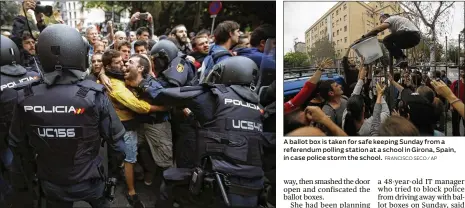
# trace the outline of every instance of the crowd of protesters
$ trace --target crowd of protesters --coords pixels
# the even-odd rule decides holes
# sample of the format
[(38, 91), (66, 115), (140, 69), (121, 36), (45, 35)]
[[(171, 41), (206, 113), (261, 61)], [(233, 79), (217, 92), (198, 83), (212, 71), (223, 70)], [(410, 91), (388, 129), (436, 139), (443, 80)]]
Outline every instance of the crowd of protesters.
[(444, 124), (447, 118), (447, 110), (452, 111), (452, 136), (460, 136), (460, 125), (464, 125), (465, 79), (465, 74), (463, 66), (459, 68), (459, 79), (453, 82), (448, 79), (444, 71), (438, 71), (431, 77), (419, 71), (406, 69), (396, 71), (393, 75), (387, 73), (388, 81), (383, 81), (383, 75), (376, 74), (370, 65), (363, 65), (357, 68), (354, 64), (350, 64), (345, 56), (343, 63), (346, 79), (345, 87), (333, 80), (320, 81), (324, 69), (319, 68), (305, 84), (299, 93), (291, 99), (284, 103), (284, 131), (286, 135), (301, 136), (316, 136), (321, 135), (344, 136), (444, 136), (447, 130)]
[[(166, 107), (153, 105), (138, 96), (137, 92), (131, 89), (129, 80), (135, 76), (136, 69), (141, 66), (150, 70), (142, 72), (157, 78), (157, 66), (150, 54), (151, 49), (161, 40), (170, 40), (178, 47), (180, 56), (193, 67), (197, 74), (207, 73), (210, 68), (208, 59), (213, 59), (213, 65), (232, 56), (244, 56), (253, 60), (260, 70), (264, 50), (267, 40), (275, 38), (275, 27), (267, 24), (262, 25), (249, 32), (241, 32), (239, 23), (232, 21), (225, 21), (218, 24), (212, 34), (207, 30), (203, 29), (197, 32), (188, 32), (185, 25), (181, 24), (175, 26), (166, 34), (153, 34), (154, 28), (152, 14), (137, 12), (131, 16), (130, 22), (125, 31), (114, 31), (114, 24), (110, 21), (106, 22), (104, 30), (93, 25), (82, 30), (83, 39), (88, 45), (88, 79), (104, 85), (119, 118), (127, 130), (124, 140), (127, 148), (132, 150), (131, 154), (126, 153), (123, 173), (108, 173), (117, 175), (126, 182), (127, 192), (127, 199), (132, 207), (144, 207), (144, 203), (142, 202), (134, 185), (134, 179), (144, 181), (145, 185), (150, 186), (157, 180), (161, 180), (163, 176), (162, 171), (177, 164), (173, 161), (176, 150), (172, 140), (175, 134), (180, 132), (172, 132), (171, 124), (176, 121), (171, 120)], [(26, 13), (22, 13), (19, 17), (15, 18), (10, 37), (17, 45), (21, 54), (21, 65), (29, 70), (41, 73), (41, 64), (37, 56), (37, 36), (46, 26), (40, 24), (41, 21), (30, 21)], [(147, 114), (154, 112), (165, 113), (162, 121), (152, 121)], [(34, 8), (36, 2), (32, 0), (26, 0), (23, 4), (23, 10), (27, 11)], [(219, 51), (225, 52), (217, 59), (211, 58)]]

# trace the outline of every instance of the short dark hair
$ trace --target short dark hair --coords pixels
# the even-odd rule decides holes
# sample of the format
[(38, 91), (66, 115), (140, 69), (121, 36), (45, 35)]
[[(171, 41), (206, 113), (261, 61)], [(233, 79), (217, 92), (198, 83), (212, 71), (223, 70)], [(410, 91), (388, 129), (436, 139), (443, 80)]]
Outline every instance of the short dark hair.
[(141, 27), (137, 29), (136, 34), (138, 36), (142, 35), (143, 32), (145, 32), (149, 33), (150, 36), (150, 30), (146, 27)]
[(119, 57), (121, 56), (121, 52), (118, 51), (113, 49), (109, 49), (104, 52), (102, 56), (102, 61), (103, 67), (110, 65), (111, 65), (112, 59), (115, 58)]
[(419, 95), (425, 98), (429, 103), (433, 103), (434, 101), (435, 95), (436, 97), (435, 93), (430, 87), (426, 86), (422, 85), (424, 86), (419, 86), (417, 89), (417, 93), (419, 93)]
[(208, 35), (206, 36), (210, 36), (210, 34), (211, 34), (209, 30), (203, 29), (199, 31), (196, 35), (196, 36), (200, 36), (206, 34)]
[(136, 47), (143, 46), (144, 46), (145, 49), (148, 50), (148, 43), (146, 41), (142, 40), (138, 40), (134, 42), (134, 50)]
[(176, 25), (171, 31), (170, 34), (176, 34), (178, 28), (180, 27), (184, 27), (186, 26), (182, 24), (178, 24), (180, 25)]
[(284, 134), (287, 134), (299, 128), (307, 126), (305, 124), (300, 122), (298, 119), (299, 114), (301, 114), (303, 110), (297, 109), (293, 111), (284, 115)]
[(318, 89), (319, 89), (320, 95), (327, 103), (329, 98), (329, 97), (328, 93), (332, 91), (333, 91), (332, 84), (336, 82), (333, 80), (323, 80), (325, 81), (321, 81), (321, 82)]
[(178, 48), (179, 49), (181, 49), (181, 45), (177, 39), (178, 38), (173, 37), (169, 37), (165, 40), (168, 40), (174, 43)]
[(222, 44), (226, 42), (230, 39), (230, 32), (234, 32), (235, 30), (240, 29), (240, 25), (236, 22), (232, 21), (225, 21), (221, 23), (220, 23), (214, 31), (215, 41), (216, 44)]
[(255, 47), (259, 45), (261, 41), (261, 40), (265, 40), (265, 41), (270, 38), (276, 38), (276, 30), (274, 26), (269, 24), (265, 24), (256, 28), (252, 33), (250, 37), (250, 42), (251, 46)]
[(197, 45), (196, 41), (201, 38), (206, 38), (202, 36), (195, 36), (192, 40), (191, 44), (192, 42), (192, 46), (193, 48), (197, 46)]
[(148, 49), (146, 49), (150, 51), (157, 42), (155, 40), (151, 39), (149, 39), (148, 42)]
[(34, 39), (30, 32), (26, 31), (24, 31), (21, 37), (22, 41), (29, 39)]
[(126, 47), (131, 48), (131, 44), (127, 41), (122, 41), (122, 42), (118, 44), (118, 49), (117, 47), (118, 51), (124, 46), (128, 46)]
[(150, 60), (149, 62), (148, 58), (143, 55), (139, 54), (134, 54), (130, 56), (133, 57), (138, 57), (139, 59), (139, 65), (140, 65), (144, 67), (143, 74), (144, 76), (148, 74), (149, 74), (149, 73), (151, 69)]

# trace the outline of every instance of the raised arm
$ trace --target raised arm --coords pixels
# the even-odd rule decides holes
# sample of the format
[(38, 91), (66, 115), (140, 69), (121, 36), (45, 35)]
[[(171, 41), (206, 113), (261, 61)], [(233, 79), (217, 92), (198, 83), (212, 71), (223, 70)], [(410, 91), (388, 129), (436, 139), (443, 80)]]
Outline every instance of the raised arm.
[(325, 126), (331, 134), (331, 135), (338, 136), (347, 136), (347, 134), (336, 124), (318, 107), (312, 106), (310, 106), (305, 109), (305, 111), (307, 119), (321, 124)]
[(304, 84), (304, 86), (298, 94), (293, 98), (284, 104), (284, 113), (288, 113), (304, 103), (310, 96), (315, 89), (319, 80), (320, 80), (322, 73), (321, 69), (317, 69), (317, 70), (313, 76)]
[(441, 96), (447, 99), (447, 100), (454, 109), (460, 114), (462, 118), (465, 118), (465, 107), (463, 102), (458, 98), (457, 98), (451, 90), (442, 80), (438, 82), (439, 81), (436, 81), (432, 80), (431, 83), (437, 93)]

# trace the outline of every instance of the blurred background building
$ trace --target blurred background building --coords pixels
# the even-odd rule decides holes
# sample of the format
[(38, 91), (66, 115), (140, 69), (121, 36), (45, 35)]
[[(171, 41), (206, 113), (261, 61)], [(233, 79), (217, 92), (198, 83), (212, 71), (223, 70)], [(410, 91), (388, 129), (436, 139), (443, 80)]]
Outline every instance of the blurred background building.
[[(399, 14), (404, 12), (401, 6), (398, 2), (374, 2), (366, 3), (353, 1), (355, 2), (339, 2), (329, 10), (316, 22), (309, 28), (305, 31), (305, 40), (307, 52), (311, 48), (314, 43), (321, 38), (328, 37), (330, 42), (334, 42), (337, 56), (338, 59), (342, 57), (349, 47), (351, 43), (360, 38), (361, 36), (380, 24), (379, 17), (381, 13), (395, 14)], [(389, 34), (388, 29), (378, 34), (378, 39), (382, 39)]]

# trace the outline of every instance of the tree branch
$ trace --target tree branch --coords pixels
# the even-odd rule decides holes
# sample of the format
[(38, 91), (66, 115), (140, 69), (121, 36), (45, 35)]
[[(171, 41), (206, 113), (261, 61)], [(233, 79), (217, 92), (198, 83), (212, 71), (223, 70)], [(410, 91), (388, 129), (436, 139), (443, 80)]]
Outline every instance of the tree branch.
[(410, 8), (411, 7), (406, 4), (402, 2), (399, 2), (399, 4), (402, 4), (400, 5), (404, 7), (409, 11), (403, 13), (408, 13), (412, 14), (416, 16), (420, 16), (417, 14), (415, 14), (413, 13), (414, 9)]
[(439, 12), (438, 17), (444, 12), (451, 7), (452, 7), (455, 2), (451, 2), (451, 4), (447, 6), (441, 11)]
[(419, 6), (421, 2), (413, 2), (413, 3), (415, 7), (419, 13), (420, 17), (425, 25), (431, 28), (432, 26), (425, 18), (425, 17), (422, 11), (419, 7)]
[(441, 6), (442, 8), (444, 2), (440, 1), (439, 3), (439, 7), (437, 8), (435, 13), (433, 17), (432, 24), (434, 24), (439, 16), (440, 15), (439, 13), (441, 9)]

